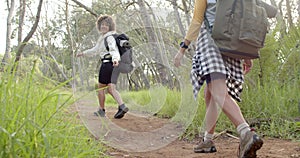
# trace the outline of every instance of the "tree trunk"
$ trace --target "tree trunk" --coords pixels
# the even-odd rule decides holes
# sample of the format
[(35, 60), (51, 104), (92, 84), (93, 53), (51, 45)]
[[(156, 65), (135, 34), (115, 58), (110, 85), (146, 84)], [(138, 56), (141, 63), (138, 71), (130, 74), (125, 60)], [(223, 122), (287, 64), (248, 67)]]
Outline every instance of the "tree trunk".
[(140, 8), (140, 14), (142, 18), (142, 21), (146, 30), (146, 33), (148, 38), (148, 42), (156, 42), (153, 27), (151, 22), (151, 18), (150, 18), (146, 8), (145, 5), (144, 1), (142, 0), (138, 0), (138, 1), (137, 5), (138, 4)]
[(190, 25), (190, 16), (188, 8), (186, 2), (186, 0), (182, 0), (184, 12), (185, 13), (186, 19), (188, 26)]
[[(66, 0), (65, 4), (66, 6), (65, 15), (66, 23), (66, 27), (69, 39), (68, 39), (70, 47), (69, 50), (71, 51), (70, 53), (71, 59), (70, 57), (71, 61), (70, 62), (72, 66), (72, 73), (74, 77), (75, 75), (75, 61), (74, 59), (75, 55), (73, 50), (75, 50), (74, 45), (72, 33), (70, 29), (69, 20), (69, 10), (68, 6), (69, 4), (68, 0)], [(72, 88), (76, 88), (74, 87), (73, 86), (76, 84), (71, 84), (72, 86)]]
[[(282, 39), (284, 35), (285, 37), (286, 33), (286, 25), (285, 21), (283, 17), (283, 11), (282, 6), (283, 0), (281, 0), (278, 5), (279, 13), (281, 14), (277, 14), (280, 16), (277, 16), (277, 20), (280, 24), (280, 36)], [(275, 0), (271, 0), (273, 1)], [(273, 5), (273, 2), (272, 3)]]
[(293, 28), (294, 26), (293, 22), (292, 11), (291, 7), (290, 0), (286, 0), (286, 7), (287, 15), (287, 19), (289, 26), (289, 28)]
[(1, 66), (5, 66), (3, 65), (6, 64), (11, 57), (10, 50), (11, 52), (10, 48), (11, 50), (10, 46), (11, 42), (11, 36), (12, 30), (11, 25), (14, 12), (15, 5), (15, 1), (13, 0), (11, 0), (10, 7), (9, 5), (9, 1), (7, 1), (8, 10), (7, 23), (6, 40), (6, 47), (4, 57), (3, 57)]
[[(297, 3), (297, 7), (298, 19), (298, 23), (300, 20), (300, 0), (298, 0)], [(299, 103), (299, 105), (300, 105), (300, 104)]]
[(20, 0), (20, 13), (19, 18), (18, 33), (18, 44), (19, 46), (22, 40), (22, 35), (24, 20), (25, 14), (26, 4), (25, 0)]
[(176, 18), (176, 20), (178, 24), (181, 34), (184, 38), (185, 35), (185, 30), (181, 20), (180, 15), (178, 9), (177, 0), (172, 0), (172, 3)]
[[(147, 14), (147, 8), (146, 10), (145, 4), (143, 0), (138, 0), (137, 4), (139, 5), (140, 9), (140, 13), (142, 20), (143, 23), (145, 28), (146, 34), (148, 38), (148, 43), (151, 43), (151, 48), (153, 53), (154, 51), (155, 61), (158, 63), (163, 63), (160, 49), (158, 40), (156, 38), (155, 34), (155, 30), (152, 24), (151, 19), (149, 16), (148, 12)], [(164, 79), (165, 73), (161, 66), (159, 68), (160, 64), (158, 64), (157, 71), (159, 72), (160, 76), (159, 81), (157, 82), (162, 83), (163, 79)]]
[(67, 82), (68, 78), (67, 75), (64, 73), (63, 68), (63, 64), (61, 68), (60, 66), (55, 57), (56, 56), (53, 56), (49, 51), (48, 55), (49, 54), (53, 60), (54, 65), (54, 69), (58, 76), (60, 75), (58, 74), (61, 74), (65, 82), (66, 80)]
[(19, 46), (16, 54), (15, 64), (17, 64), (20, 60), (22, 54), (25, 47), (33, 35), (37, 28), (40, 18), (41, 9), (42, 9), (43, 0), (39, 0), (39, 4), (37, 10), (36, 18), (34, 23), (30, 31), (22, 42)]

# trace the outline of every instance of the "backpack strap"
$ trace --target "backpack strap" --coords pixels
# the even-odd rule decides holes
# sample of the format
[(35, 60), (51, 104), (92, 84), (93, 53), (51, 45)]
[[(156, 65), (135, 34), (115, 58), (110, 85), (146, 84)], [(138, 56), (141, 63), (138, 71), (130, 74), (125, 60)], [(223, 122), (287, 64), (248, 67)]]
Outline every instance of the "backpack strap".
[(204, 24), (207, 30), (211, 35), (212, 31), (212, 27), (213, 27), (210, 23), (208, 19), (207, 14), (208, 5), (212, 3), (214, 3), (215, 7), (217, 5), (217, 1), (219, 0), (207, 0), (207, 4), (206, 9), (204, 15), (204, 21), (203, 19), (204, 23)]
[[(106, 48), (107, 51), (109, 51), (109, 49), (107, 40), (108, 36), (107, 35), (104, 39), (104, 44)], [(112, 36), (111, 34), (110, 36)]]
[(107, 51), (109, 51), (109, 49), (107, 39), (109, 36), (111, 36), (115, 39), (116, 43), (117, 47), (118, 46), (117, 39), (116, 41), (117, 34), (112, 34), (112, 35), (106, 36), (104, 39), (104, 44), (106, 48)]
[(212, 33), (212, 27), (211, 27), (206, 15), (204, 15), (204, 23), (207, 30), (211, 33)]

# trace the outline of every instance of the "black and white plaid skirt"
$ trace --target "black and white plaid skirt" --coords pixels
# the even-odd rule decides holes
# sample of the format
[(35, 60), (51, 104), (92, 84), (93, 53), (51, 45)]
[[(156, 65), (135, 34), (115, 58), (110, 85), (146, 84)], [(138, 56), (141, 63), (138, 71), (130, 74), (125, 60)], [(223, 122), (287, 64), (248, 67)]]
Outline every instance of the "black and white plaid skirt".
[(226, 80), (227, 88), (229, 95), (237, 101), (241, 101), (240, 95), (242, 91), (242, 84), (244, 81), (242, 62), (242, 60), (238, 59), (229, 58), (229, 57), (222, 56), (218, 48), (211, 37), (210, 33), (206, 30), (204, 25), (202, 25), (197, 41), (196, 51), (193, 57), (192, 62), (192, 68), (190, 77), (193, 87), (193, 91), (195, 99), (196, 99), (201, 87), (204, 83), (206, 78), (205, 76), (214, 73), (220, 73), (226, 75)]

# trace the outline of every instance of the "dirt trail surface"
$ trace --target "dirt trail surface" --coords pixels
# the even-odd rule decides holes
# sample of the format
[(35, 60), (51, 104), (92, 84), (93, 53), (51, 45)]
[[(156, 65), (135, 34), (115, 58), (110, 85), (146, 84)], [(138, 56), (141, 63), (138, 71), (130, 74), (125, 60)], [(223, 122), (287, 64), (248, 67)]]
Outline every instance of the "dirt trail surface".
[[(112, 157), (121, 158), (125, 157), (132, 158), (194, 158), (198, 157), (205, 158), (229, 158), (236, 157), (239, 144), (239, 140), (233, 137), (228, 136), (226, 133), (221, 135), (214, 140), (217, 148), (217, 152), (208, 154), (196, 153), (193, 152), (193, 147), (199, 140), (187, 141), (178, 139), (178, 137), (182, 132), (181, 126), (175, 123), (171, 123), (166, 119), (162, 119), (152, 116), (138, 115), (130, 111), (121, 119), (114, 119), (113, 117), (117, 109), (112, 107), (106, 109), (107, 113), (107, 118), (101, 118), (93, 115), (93, 112), (98, 108), (85, 102), (78, 102), (76, 105), (80, 118), (95, 138), (106, 143), (110, 148), (106, 154)], [(259, 158), (300, 158), (300, 146), (299, 142), (294, 142), (286, 140), (267, 138), (263, 138), (264, 144), (262, 148), (257, 153)]]

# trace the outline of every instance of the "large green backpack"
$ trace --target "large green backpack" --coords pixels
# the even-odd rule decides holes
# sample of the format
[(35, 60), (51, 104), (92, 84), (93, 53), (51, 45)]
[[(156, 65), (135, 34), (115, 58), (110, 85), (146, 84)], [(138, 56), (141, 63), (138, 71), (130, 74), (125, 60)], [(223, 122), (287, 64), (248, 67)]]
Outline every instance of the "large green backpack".
[(214, 25), (212, 31), (212, 36), (216, 44), (219, 48), (222, 54), (233, 58), (244, 59), (252, 59), (259, 58), (259, 49), (264, 46), (265, 37), (269, 26), (268, 17), (276, 17), (277, 9), (259, 0), (217, 0), (217, 6)]

